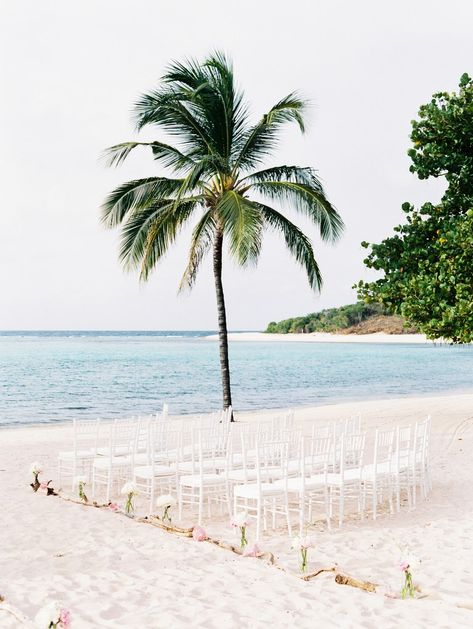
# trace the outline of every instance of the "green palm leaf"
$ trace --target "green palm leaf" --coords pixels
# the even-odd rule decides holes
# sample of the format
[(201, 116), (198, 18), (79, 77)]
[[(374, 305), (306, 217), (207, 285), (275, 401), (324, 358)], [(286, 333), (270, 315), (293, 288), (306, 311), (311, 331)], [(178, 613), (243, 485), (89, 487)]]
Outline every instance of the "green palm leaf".
[(275, 149), (278, 143), (278, 132), (283, 124), (290, 122), (295, 122), (303, 133), (305, 129), (303, 116), (308, 103), (294, 93), (285, 97), (270, 109), (262, 118), (259, 123), (247, 130), (241, 143), (241, 147), (233, 165), (234, 172), (241, 170), (245, 171), (258, 165)]
[(123, 227), (120, 254), (120, 258), (126, 268), (131, 269), (140, 268), (140, 279), (146, 280), (158, 261), (164, 256), (170, 245), (174, 242), (182, 227), (190, 217), (201, 200), (199, 197), (182, 199), (176, 208), (174, 200), (170, 199), (163, 199), (158, 203), (136, 211), (126, 222)]
[(228, 239), (230, 252), (242, 266), (257, 262), (261, 250), (262, 220), (260, 214), (249, 201), (234, 190), (228, 190), (223, 194), (216, 207), (223, 226), (223, 231)]
[(179, 290), (186, 288), (191, 289), (195, 282), (198, 270), (202, 261), (214, 242), (215, 236), (217, 229), (213, 210), (207, 210), (196, 225), (193, 231), (187, 266), (181, 280)]
[(254, 203), (261, 213), (265, 223), (275, 231), (281, 233), (285, 240), (286, 245), (290, 252), (306, 271), (309, 283), (312, 289), (319, 291), (323, 283), (322, 276), (314, 255), (313, 249), (309, 239), (301, 230), (278, 211), (266, 205), (259, 203)]
[[(137, 209), (144, 208), (172, 195), (182, 195), (183, 191), (190, 188), (186, 184), (186, 179), (171, 179), (163, 177), (151, 177), (144, 179), (134, 180), (121, 185), (109, 194), (102, 205), (102, 221), (109, 227), (114, 227), (120, 224), (127, 216), (131, 212)], [(195, 182), (192, 182), (192, 190), (196, 187)]]
[(267, 181), (254, 182), (248, 186), (248, 190), (253, 190), (260, 193), (264, 197), (282, 202), (287, 202), (298, 211), (308, 216), (318, 227), (322, 240), (334, 242), (339, 238), (343, 229), (343, 222), (337, 211), (328, 200), (321, 187), (293, 181)]

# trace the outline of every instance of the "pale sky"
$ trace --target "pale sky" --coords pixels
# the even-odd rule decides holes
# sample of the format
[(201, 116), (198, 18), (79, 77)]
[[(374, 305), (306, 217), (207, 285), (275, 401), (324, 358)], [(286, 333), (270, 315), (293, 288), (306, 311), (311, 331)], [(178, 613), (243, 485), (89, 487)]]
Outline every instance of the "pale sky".
[[(320, 296), (310, 291), (303, 271), (293, 262), (279, 237), (267, 234), (258, 268), (240, 271), (227, 259), (223, 269), (230, 329), (261, 329), (269, 322), (355, 301), (352, 283), (369, 276), (362, 262), (365, 253), (360, 241), (380, 242), (402, 218), (401, 203), (407, 200), (418, 203), (439, 198), (443, 184), (418, 181), (408, 170), (410, 121), (434, 91), (453, 91), (463, 71), (473, 74), (473, 3), (469, 0), (345, 1), (213, 0), (166, 2), (159, 0), (0, 0), (1, 112), (0, 157), (2, 188), (0, 215), (0, 329), (217, 329), (211, 265), (205, 263), (193, 293), (177, 296), (177, 286), (186, 261), (187, 232), (182, 237), (146, 284), (140, 284), (135, 274), (123, 272), (117, 260), (118, 232), (106, 231), (99, 222), (99, 207), (106, 194), (117, 184), (133, 178), (164, 173), (143, 149), (117, 169), (107, 169), (99, 158), (104, 147), (136, 137), (129, 115), (137, 96), (156, 86), (169, 60), (203, 56), (217, 48), (232, 56), (237, 80), (244, 89), (255, 118), (295, 88), (314, 102), (308, 133), (302, 137), (294, 130), (285, 134), (279, 150), (266, 165), (295, 164), (317, 168), (329, 196), (347, 224), (343, 239), (335, 246), (320, 243), (312, 226), (298, 220), (313, 239), (325, 282)], [(159, 132), (148, 128), (142, 139), (159, 139)]]

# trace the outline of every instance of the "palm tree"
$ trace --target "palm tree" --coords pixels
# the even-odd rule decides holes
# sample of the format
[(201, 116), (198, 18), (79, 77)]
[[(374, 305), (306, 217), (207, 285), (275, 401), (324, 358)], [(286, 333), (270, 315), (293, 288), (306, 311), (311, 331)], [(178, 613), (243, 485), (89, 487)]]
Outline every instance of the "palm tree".
[(224, 240), (228, 245), (230, 254), (242, 267), (256, 263), (260, 254), (264, 229), (271, 229), (281, 233), (290, 252), (306, 271), (310, 287), (319, 291), (323, 280), (309, 238), (292, 222), (270, 204), (275, 200), (310, 218), (318, 228), (322, 240), (335, 242), (343, 228), (343, 221), (327, 198), (314, 170), (310, 167), (282, 166), (256, 170), (277, 146), (278, 134), (285, 123), (295, 122), (304, 133), (304, 114), (308, 104), (294, 92), (280, 100), (255, 124), (251, 124), (243, 93), (235, 87), (232, 65), (223, 53), (214, 53), (202, 63), (190, 60), (183, 63), (173, 62), (163, 77), (160, 87), (141, 96), (134, 109), (138, 131), (148, 125), (159, 127), (171, 140), (172, 144), (160, 142), (127, 142), (110, 147), (106, 152), (109, 165), (119, 165), (138, 146), (149, 146), (155, 161), (175, 172), (175, 178), (159, 176), (129, 181), (109, 194), (102, 207), (103, 222), (110, 228), (122, 225), (120, 259), (125, 268), (139, 269), (141, 279), (145, 280), (188, 222), (196, 217), (197, 221), (193, 229), (187, 265), (179, 289), (193, 286), (200, 265), (206, 253), (212, 250), (213, 266), (218, 313), (219, 344), (224, 410), (232, 405), (225, 303), (222, 281), (222, 260)]

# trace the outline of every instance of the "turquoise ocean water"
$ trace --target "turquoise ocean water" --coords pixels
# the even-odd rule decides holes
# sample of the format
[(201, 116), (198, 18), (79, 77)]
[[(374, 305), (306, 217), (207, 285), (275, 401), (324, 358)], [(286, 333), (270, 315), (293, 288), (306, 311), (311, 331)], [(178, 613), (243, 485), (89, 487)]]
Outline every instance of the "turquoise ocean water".
[[(78, 418), (102, 417), (109, 418), (156, 412), (166, 400), (172, 413), (198, 413), (219, 409), (221, 402), (218, 343), (202, 338), (212, 332), (67, 332), (0, 332), (0, 425), (19, 425), (42, 422), (58, 422)], [(359, 344), (234, 342), (230, 347), (234, 405), (237, 410), (321, 404), (349, 400), (473, 391), (473, 347), (457, 347), (405, 344)]]

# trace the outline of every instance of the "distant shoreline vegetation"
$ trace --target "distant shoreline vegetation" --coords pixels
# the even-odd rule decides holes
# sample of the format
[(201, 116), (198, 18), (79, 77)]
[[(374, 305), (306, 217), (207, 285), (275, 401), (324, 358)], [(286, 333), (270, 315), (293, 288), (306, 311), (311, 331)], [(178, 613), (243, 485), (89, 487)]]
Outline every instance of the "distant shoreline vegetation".
[(407, 326), (402, 317), (390, 314), (382, 305), (359, 303), (324, 310), (299, 317), (291, 318), (277, 322), (270, 322), (264, 332), (269, 333), (308, 333), (319, 332), (349, 334), (367, 334), (379, 332), (390, 334), (409, 334), (418, 332), (414, 328)]

